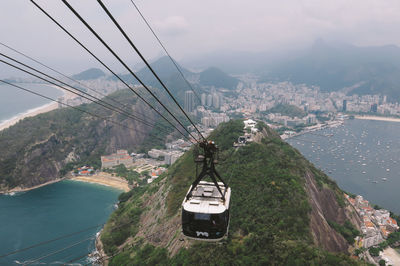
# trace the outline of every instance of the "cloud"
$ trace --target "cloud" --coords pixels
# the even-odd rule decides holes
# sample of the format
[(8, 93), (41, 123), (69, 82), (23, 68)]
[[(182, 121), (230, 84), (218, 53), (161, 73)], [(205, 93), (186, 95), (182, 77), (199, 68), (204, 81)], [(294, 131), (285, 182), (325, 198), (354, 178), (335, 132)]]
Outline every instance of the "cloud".
[(170, 16), (168, 17), (162, 21), (156, 21), (155, 24), (156, 29), (161, 33), (165, 35), (173, 35), (171, 36), (183, 35), (187, 33), (189, 29), (189, 24), (185, 18), (181, 16)]

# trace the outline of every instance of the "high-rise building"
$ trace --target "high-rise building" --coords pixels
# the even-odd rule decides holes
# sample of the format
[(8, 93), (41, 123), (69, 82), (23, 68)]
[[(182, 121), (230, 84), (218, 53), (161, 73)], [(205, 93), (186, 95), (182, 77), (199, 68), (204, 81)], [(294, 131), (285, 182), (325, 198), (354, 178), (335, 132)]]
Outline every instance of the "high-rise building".
[(208, 96), (204, 93), (202, 93), (201, 96), (201, 105), (204, 106), (206, 105), (207, 97)]
[(343, 106), (342, 110), (345, 111), (347, 111), (347, 100), (343, 100)]
[(212, 101), (214, 108), (219, 109), (220, 105), (220, 99), (219, 94), (215, 93), (212, 96)]
[(378, 108), (378, 107), (377, 103), (375, 103), (371, 105), (371, 107), (370, 111), (376, 113)]
[(190, 113), (193, 112), (194, 108), (194, 95), (193, 91), (187, 91), (185, 92), (185, 96), (184, 107), (185, 111)]
[(209, 94), (207, 96), (207, 106), (212, 106), (212, 102), (213, 98), (212, 100), (212, 96), (213, 95)]

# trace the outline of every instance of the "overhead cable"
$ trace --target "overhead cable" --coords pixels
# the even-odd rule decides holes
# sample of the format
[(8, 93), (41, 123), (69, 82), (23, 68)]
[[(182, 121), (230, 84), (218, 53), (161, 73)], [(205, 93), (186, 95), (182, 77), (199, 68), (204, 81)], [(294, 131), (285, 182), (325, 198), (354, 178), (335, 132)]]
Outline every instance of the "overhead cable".
[[(121, 33), (135, 51), (146, 65), (150, 71), (151, 71), (154, 76), (162, 86), (174, 102), (189, 121), (193, 126), (201, 137), (202, 137), (204, 141), (206, 139), (204, 137), (195, 124), (181, 106), (164, 83), (144, 57), (137, 47), (136, 47), (132, 41), (119, 24), (107, 8), (102, 2), (101, 0), (97, 0), (97, 1)], [(66, 1), (64, 0), (64, 4)]]
[[(65, 74), (55, 69), (24, 53), (12, 47), (1, 42), (0, 41), (0, 45), (1, 45), (19, 54), (48, 69), (80, 85), (85, 88), (98, 94), (102, 96), (106, 99), (108, 99), (114, 102), (123, 106), (128, 109), (130, 107), (120, 102), (115, 99), (96, 90), (91, 88), (83, 83)], [(151, 119), (147, 117), (146, 119), (152, 120)], [(140, 114), (143, 115), (144, 117), (144, 114)]]
[(169, 53), (166, 48), (161, 41), (150, 25), (147, 20), (142, 13), (138, 7), (134, 2), (133, 0), (130, 0), (133, 5), (141, 17), (152, 33), (157, 40), (160, 45), (163, 49), (180, 74), (183, 79), (191, 90), (194, 93), (198, 100), (199, 101), (201, 102), (201, 100), (199, 96), (190, 83), (186, 78), (181, 70), (181, 69)]
[(167, 108), (165, 104), (160, 101), (160, 100), (143, 82), (127, 65), (115, 52), (99, 35), (80, 15), (66, 0), (62, 0), (62, 1), (70, 10), (89, 30), (109, 51), (125, 68), (150, 94), (174, 119), (178, 124), (184, 128), (187, 133), (191, 136), (198, 142), (198, 141), (193, 135), (182, 123), (181, 121), (177, 119), (175, 115)]
[[(30, 93), (41, 97), (71, 108), (89, 115), (109, 122), (124, 128), (128, 129), (148, 135), (148, 132), (145, 132), (132, 127), (127, 126), (118, 122), (112, 120), (105, 117), (100, 116), (96, 114), (68, 104), (54, 99), (50, 97), (44, 95), (11, 83), (4, 80), (0, 80), (0, 82), (2, 82), (9, 85), (19, 89)], [(1, 258), (7, 256), (35, 247), (35, 246), (31, 247), (28, 247), (25, 249), (14, 251), (9, 254), (5, 254), (1, 256), (0, 257)], [(153, 136), (151, 137), (159, 140), (164, 141), (166, 141), (165, 140), (159, 137)], [(54, 240), (55, 242), (57, 239)], [(45, 244), (47, 243), (42, 243)]]
[[(48, 13), (40, 6), (33, 0), (30, 0), (34, 5), (52, 21), (69, 36), (76, 42), (93, 57), (102, 65), (128, 88), (135, 94), (153, 110), (172, 126), (176, 127), (173, 123), (166, 118), (163, 114), (154, 107), (145, 99), (138, 93), (128, 84), (117, 74), (110, 68), (100, 59), (75, 37), (64, 27), (59, 23)], [(183, 128), (187, 131), (185, 127)]]
[[(130, 114), (125, 112), (125, 114), (106, 105), (108, 104), (101, 101), (102, 100), (96, 101), (74, 91), (49, 80), (39, 76), (33, 73), (23, 69), (10, 63), (0, 59), (0, 63), (1, 62), (21, 71), (35, 77), (44, 81), (48, 83), (56, 86), (62, 89), (70, 92), (101, 106), (112, 111), (125, 115), (132, 119), (145, 125), (151, 127), (155, 127), (155, 125), (149, 123), (142, 119), (136, 117)], [(192, 140), (189, 138), (176, 128), (181, 135), (190, 141)], [(171, 132), (166, 131), (163, 129), (159, 129), (160, 131), (164, 131), (165, 133), (170, 134)], [(132, 128), (130, 129), (137, 130), (133, 128)]]

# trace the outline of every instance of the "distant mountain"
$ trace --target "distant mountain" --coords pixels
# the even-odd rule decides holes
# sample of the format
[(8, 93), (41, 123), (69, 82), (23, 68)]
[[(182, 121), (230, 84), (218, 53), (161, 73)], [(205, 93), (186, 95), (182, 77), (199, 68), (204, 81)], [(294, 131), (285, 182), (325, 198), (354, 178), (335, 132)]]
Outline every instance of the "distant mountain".
[[(211, 68), (199, 73), (192, 72), (178, 64), (179, 67), (185, 77), (191, 84), (197, 93), (200, 94), (203, 90), (198, 86), (210, 86), (221, 87), (230, 89), (236, 87), (239, 81), (235, 78), (231, 77), (221, 70), (216, 68)], [(184, 98), (184, 92), (191, 89), (187, 84), (171, 61), (166, 55), (153, 62), (151, 66), (170, 91), (177, 99), (180, 104), (183, 104)], [(161, 85), (146, 66), (135, 73), (145, 84), (154, 87), (160, 88), (162, 93), (166, 95), (166, 92), (162, 89)], [(135, 78), (129, 74), (121, 75), (123, 79), (133, 84), (138, 84)], [(191, 81), (196, 80), (196, 83)]]
[(207, 69), (200, 73), (200, 78), (199, 80), (201, 85), (209, 86), (213, 86), (223, 88), (233, 89), (236, 88), (236, 87), (239, 82), (239, 80), (227, 74), (221, 70), (217, 68), (213, 67)]
[(344, 44), (329, 44), (322, 40), (318, 40), (312, 47), (301, 56), (280, 63), (266, 76), (262, 80), (264, 81), (274, 79), (285, 80), (289, 80), (295, 83), (304, 83), (310, 85), (317, 85), (324, 91), (334, 91), (357, 84), (362, 85), (349, 93), (366, 94), (384, 94), (389, 96), (393, 100), (400, 100), (400, 66), (400, 48), (395, 46), (367, 47), (360, 47)]
[(261, 52), (230, 51), (223, 51), (217, 51), (190, 58), (185, 58), (180, 62), (193, 69), (205, 69), (212, 66), (219, 68), (230, 74), (235, 74), (254, 73), (259, 74), (260, 70), (263, 74), (277, 63), (292, 57), (298, 54), (298, 51), (287, 51)]
[(80, 80), (91, 80), (100, 78), (105, 76), (105, 74), (102, 70), (95, 68), (91, 68), (89, 69), (84, 71), (78, 74), (71, 76), (75, 79)]

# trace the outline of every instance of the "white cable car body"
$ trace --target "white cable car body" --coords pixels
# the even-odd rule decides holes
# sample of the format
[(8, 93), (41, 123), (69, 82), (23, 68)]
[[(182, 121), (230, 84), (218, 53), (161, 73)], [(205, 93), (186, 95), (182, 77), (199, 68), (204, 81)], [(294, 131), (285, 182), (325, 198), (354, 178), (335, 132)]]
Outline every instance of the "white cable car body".
[[(224, 196), (223, 198), (216, 186), (213, 182), (200, 181), (196, 187), (192, 191), (191, 196), (185, 198), (182, 204), (182, 230), (184, 235), (189, 238), (199, 240), (217, 241), (222, 239), (227, 235), (229, 226), (229, 208), (231, 192), (230, 187), (226, 188), (222, 182), (218, 182), (218, 185)], [(188, 195), (190, 192), (192, 187), (189, 188)]]

